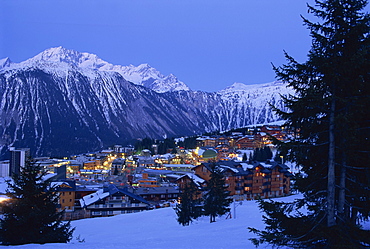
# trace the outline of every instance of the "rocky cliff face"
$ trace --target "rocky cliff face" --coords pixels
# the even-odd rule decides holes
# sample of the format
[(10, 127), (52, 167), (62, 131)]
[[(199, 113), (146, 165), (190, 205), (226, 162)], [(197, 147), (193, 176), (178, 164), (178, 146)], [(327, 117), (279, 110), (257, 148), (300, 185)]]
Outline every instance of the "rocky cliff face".
[(17, 65), (7, 60), (0, 69), (0, 94), (1, 98), (0, 121), (0, 147), (2, 155), (6, 154), (9, 146), (22, 147), (29, 147), (34, 155), (53, 156), (65, 155), (101, 149), (103, 147), (117, 143), (125, 143), (131, 139), (148, 137), (160, 138), (184, 135), (192, 135), (217, 130), (226, 130), (253, 124), (271, 122), (279, 119), (269, 110), (268, 102), (281, 107), (281, 101), (278, 93), (285, 94), (291, 92), (282, 83), (248, 86), (239, 83), (217, 93), (211, 93), (190, 91), (182, 82), (177, 89), (173, 87), (173, 81), (169, 82), (170, 87), (161, 82), (163, 88), (156, 84), (143, 86), (142, 82), (148, 82), (148, 76), (135, 84), (126, 80), (124, 73), (118, 70), (102, 69), (108, 65), (96, 57), (88, 54), (82, 55), (77, 52), (67, 50), (58, 54), (41, 54)]

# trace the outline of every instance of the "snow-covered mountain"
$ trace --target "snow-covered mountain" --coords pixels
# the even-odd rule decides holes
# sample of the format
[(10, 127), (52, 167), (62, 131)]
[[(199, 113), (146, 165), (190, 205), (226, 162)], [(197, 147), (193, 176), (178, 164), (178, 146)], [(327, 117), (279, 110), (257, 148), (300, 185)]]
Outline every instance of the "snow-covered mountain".
[[(242, 83), (235, 83), (229, 87), (218, 92), (227, 104), (230, 111), (228, 121), (234, 126), (242, 127), (247, 125), (244, 120), (240, 119), (240, 117), (246, 116), (250, 117), (248, 121), (251, 124), (262, 124), (268, 122), (268, 120), (278, 120), (279, 118), (275, 113), (270, 110), (270, 104), (279, 108), (280, 109), (285, 109), (280, 95), (286, 96), (294, 93), (293, 89), (287, 88), (286, 84), (279, 82), (273, 82), (271, 83), (246, 85)], [(231, 129), (231, 125), (227, 128)]]
[[(123, 143), (132, 139), (148, 137), (159, 138), (183, 135), (190, 135), (217, 130), (222, 131), (254, 124), (266, 123), (278, 120), (277, 116), (269, 109), (268, 102), (282, 109), (282, 104), (279, 96), (291, 93), (284, 84), (277, 82), (259, 85), (247, 85), (236, 83), (227, 89), (214, 93), (187, 90), (183, 86), (173, 87), (176, 77), (170, 75), (168, 80), (157, 81), (152, 79), (164, 79), (158, 71), (148, 65), (132, 66), (114, 66), (100, 59), (95, 55), (68, 50), (60, 48), (49, 49), (30, 59), (20, 63), (10, 63), (9, 59), (1, 60), (3, 67), (0, 71), (0, 148), (3, 154), (7, 151), (8, 146), (29, 147), (35, 155), (65, 155), (98, 149), (116, 143)], [(124, 73), (118, 68), (127, 68)], [(181, 87), (183, 91), (178, 91)]]
[[(83, 53), (61, 47), (56, 47), (45, 50), (34, 57), (18, 64), (17, 67), (30, 67), (37, 65), (46, 68), (60, 69), (65, 70), (70, 67), (84, 71), (95, 70), (103, 72), (117, 72), (123, 76), (127, 80), (135, 84), (147, 87), (159, 93), (171, 91), (190, 90), (184, 83), (180, 81), (172, 74), (165, 76), (155, 69), (147, 64), (142, 64), (136, 67), (132, 65), (127, 66), (115, 65), (109, 63), (99, 58), (97, 55), (88, 53)], [(1, 67), (1, 60), (0, 62), (0, 69)]]

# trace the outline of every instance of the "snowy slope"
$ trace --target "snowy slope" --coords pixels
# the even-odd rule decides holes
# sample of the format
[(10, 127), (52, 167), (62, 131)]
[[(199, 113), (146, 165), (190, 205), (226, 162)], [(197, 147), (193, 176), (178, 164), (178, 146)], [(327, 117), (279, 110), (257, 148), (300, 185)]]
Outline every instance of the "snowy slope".
[[(287, 96), (295, 93), (292, 89), (287, 87), (286, 83), (276, 82), (270, 83), (246, 85), (242, 83), (235, 83), (229, 87), (218, 92), (226, 103), (226, 108), (230, 112), (226, 115), (229, 115), (227, 129), (231, 129), (232, 126), (243, 127), (253, 124), (261, 124), (268, 123), (275, 120), (279, 120), (279, 117), (275, 113), (271, 111), (270, 104), (280, 109), (285, 109), (280, 95)], [(248, 120), (242, 118), (248, 116)]]
[[(173, 248), (180, 249), (228, 249), (255, 248), (248, 239), (256, 236), (248, 232), (248, 227), (253, 227), (259, 229), (263, 229), (262, 216), (255, 201), (244, 201), (243, 204), (236, 207), (236, 218), (228, 219), (224, 216), (217, 219), (216, 223), (209, 223), (209, 217), (201, 217), (189, 226), (182, 226), (177, 223), (175, 211), (171, 207), (130, 214), (125, 214), (107, 218), (97, 218), (80, 220), (72, 222), (72, 226), (77, 228), (74, 233), (74, 238), (70, 243), (64, 244), (29, 245), (17, 246), (13, 248), (56, 249), (64, 248), (73, 249), (77, 248), (80, 249), (132, 249), (130, 248), (151, 249)], [(298, 196), (291, 196), (289, 197), (279, 198), (279, 200), (290, 201)], [(86, 240), (82, 243), (77, 242), (76, 237)], [(234, 209), (232, 203), (232, 214), (234, 217)], [(266, 248), (272, 248), (268, 244)]]

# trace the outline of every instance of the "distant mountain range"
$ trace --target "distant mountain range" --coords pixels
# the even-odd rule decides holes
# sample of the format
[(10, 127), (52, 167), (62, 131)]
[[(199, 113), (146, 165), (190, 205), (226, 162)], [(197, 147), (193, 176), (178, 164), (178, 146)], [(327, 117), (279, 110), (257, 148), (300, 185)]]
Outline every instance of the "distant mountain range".
[(194, 135), (217, 130), (227, 130), (257, 124), (272, 122), (279, 119), (269, 108), (268, 102), (283, 109), (280, 94), (285, 95), (294, 93), (284, 83), (275, 82), (266, 84), (248, 85), (237, 83), (221, 91), (212, 93), (191, 90), (173, 75), (165, 76), (147, 64), (123, 66), (109, 64), (92, 54), (79, 52), (59, 47), (49, 49), (21, 63), (13, 63), (7, 58), (0, 60), (0, 94), (1, 98), (0, 121), (0, 147), (2, 158), (6, 154), (9, 146), (22, 147), (29, 147), (35, 156), (57, 156), (97, 150), (113, 144), (123, 144), (133, 139), (149, 137), (158, 139), (175, 136)]

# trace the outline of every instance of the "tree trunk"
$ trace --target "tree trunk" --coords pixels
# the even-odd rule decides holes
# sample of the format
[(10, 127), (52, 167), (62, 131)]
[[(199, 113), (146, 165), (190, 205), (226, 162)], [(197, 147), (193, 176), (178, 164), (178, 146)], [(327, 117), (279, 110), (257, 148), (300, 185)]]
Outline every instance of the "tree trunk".
[(344, 138), (343, 145), (345, 146), (343, 147), (344, 151), (343, 150), (343, 155), (340, 173), (339, 185), (338, 204), (338, 208), (337, 206), (338, 211), (338, 215), (341, 220), (343, 221), (348, 220), (349, 217), (346, 217), (345, 208), (345, 203), (346, 181), (346, 161), (345, 142), (346, 142)]
[(351, 212), (351, 223), (354, 225), (358, 224), (357, 223), (358, 213), (358, 209), (356, 207), (352, 207)]
[(333, 95), (331, 102), (329, 121), (329, 139), (328, 170), (328, 174), (327, 197), (327, 226), (330, 227), (334, 226), (336, 224), (335, 219), (335, 137), (334, 132), (335, 126), (334, 128), (335, 118), (335, 100)]

